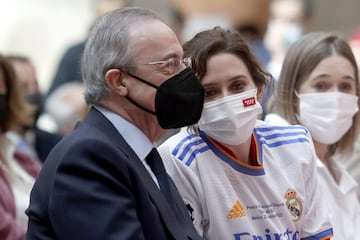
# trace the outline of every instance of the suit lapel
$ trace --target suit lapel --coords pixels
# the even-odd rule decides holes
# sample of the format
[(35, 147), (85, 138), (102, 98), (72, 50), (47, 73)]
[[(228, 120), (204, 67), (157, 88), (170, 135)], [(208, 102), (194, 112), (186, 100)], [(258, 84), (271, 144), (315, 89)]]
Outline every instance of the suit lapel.
[[(179, 227), (180, 225), (176, 222), (176, 218), (172, 210), (169, 206), (166, 200), (153, 180), (151, 176), (141, 161), (136, 154), (121, 135), (118, 132), (108, 119), (107, 119), (100, 113), (94, 108), (91, 108), (88, 113), (88, 115), (84, 121), (85, 121), (102, 129), (102, 132), (108, 136), (113, 142), (117, 142), (117, 145), (121, 146), (120, 150), (129, 158), (129, 163), (135, 165), (134, 169), (138, 171), (139, 176), (142, 176), (144, 186), (148, 191), (150, 197), (153, 201), (154, 205), (156, 205), (158, 212), (169, 232), (173, 235), (174, 239), (186, 239), (186, 236), (183, 230)], [(175, 199), (177, 205), (179, 203), (179, 199)]]
[(148, 191), (149, 195), (153, 202), (157, 207), (159, 214), (163, 221), (164, 225), (168, 228), (169, 232), (173, 235), (175, 239), (186, 239), (185, 233), (178, 227), (179, 225), (176, 220), (175, 216), (167, 201), (153, 180), (151, 176), (146, 169), (141, 161), (132, 150), (130, 155), (129, 153), (129, 158), (133, 160), (137, 160), (133, 162), (136, 164), (136, 168), (141, 176), (143, 176), (143, 180), (144, 186)]

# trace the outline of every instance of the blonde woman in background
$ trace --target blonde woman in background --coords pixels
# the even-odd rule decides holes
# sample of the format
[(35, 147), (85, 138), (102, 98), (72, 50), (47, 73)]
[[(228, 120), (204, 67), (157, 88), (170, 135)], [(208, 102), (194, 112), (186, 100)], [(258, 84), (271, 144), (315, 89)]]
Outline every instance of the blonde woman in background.
[(340, 161), (336, 161), (333, 157), (335, 153), (347, 158), (352, 153), (359, 126), (359, 79), (357, 65), (353, 54), (348, 44), (343, 38), (331, 33), (315, 32), (306, 35), (292, 45), (286, 55), (278, 84), (277, 92), (271, 100), (270, 109), (271, 114), (267, 115), (265, 120), (270, 122), (300, 124), (306, 127), (311, 133), (317, 155), (318, 178), (323, 196), (328, 204), (330, 218), (334, 232), (334, 240), (352, 240), (358, 238), (357, 230), (360, 226), (360, 206), (357, 196), (357, 184), (347, 171)]

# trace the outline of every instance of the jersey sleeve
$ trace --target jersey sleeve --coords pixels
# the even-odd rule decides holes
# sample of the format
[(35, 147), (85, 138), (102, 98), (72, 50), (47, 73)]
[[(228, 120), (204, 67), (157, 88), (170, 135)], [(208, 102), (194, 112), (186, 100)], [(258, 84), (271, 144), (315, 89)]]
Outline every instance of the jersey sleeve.
[(327, 199), (324, 198), (322, 192), (321, 187), (318, 180), (317, 164), (318, 158), (317, 158), (313, 143), (310, 134), (309, 136), (310, 141), (309, 144), (309, 161), (306, 179), (305, 183), (306, 193), (305, 218), (304, 224), (303, 228), (302, 239), (329, 239), (332, 237), (333, 233), (332, 227), (330, 222), (329, 215), (327, 209)]

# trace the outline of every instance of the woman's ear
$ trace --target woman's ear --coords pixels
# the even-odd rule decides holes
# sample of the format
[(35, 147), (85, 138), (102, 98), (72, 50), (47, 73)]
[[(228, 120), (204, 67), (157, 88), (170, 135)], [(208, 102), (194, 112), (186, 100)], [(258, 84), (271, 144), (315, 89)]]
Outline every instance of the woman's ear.
[(125, 78), (126, 74), (124, 74), (121, 70), (117, 69), (109, 69), (105, 74), (105, 80), (110, 90), (122, 96), (126, 96), (128, 92), (127, 85), (126, 87), (126, 82)]

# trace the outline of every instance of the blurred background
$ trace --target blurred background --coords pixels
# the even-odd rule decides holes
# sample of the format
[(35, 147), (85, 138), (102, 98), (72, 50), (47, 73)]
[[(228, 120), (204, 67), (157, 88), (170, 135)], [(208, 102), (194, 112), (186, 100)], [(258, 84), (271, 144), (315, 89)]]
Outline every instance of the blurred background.
[[(67, 49), (72, 45), (84, 40), (97, 15), (95, 8), (95, 0), (0, 0), (0, 54), (24, 55), (31, 59), (36, 68), (39, 85), (42, 92), (46, 93), (53, 79), (61, 58)], [(308, 30), (334, 31), (348, 38), (360, 24), (360, 0), (310, 0), (311, 23)], [(179, 30), (179, 21), (184, 22), (184, 18), (191, 14), (192, 9), (197, 11), (202, 8), (210, 8), (213, 2), (227, 2), (223, 0), (217, 1), (188, 0), (127, 0), (126, 5), (140, 6), (154, 10), (162, 16), (164, 20), (176, 30)], [(252, 18), (259, 18), (264, 22), (271, 17), (271, 12), (258, 8), (248, 10), (246, 1), (241, 4), (242, 0), (233, 0), (239, 3), (237, 7), (233, 8), (238, 17), (253, 14)], [(269, 22), (262, 23), (261, 31), (268, 30)], [(263, 5), (269, 0), (249, 0)], [(215, 16), (209, 16), (205, 22), (215, 19)], [(214, 11), (208, 10), (214, 15)], [(288, 13), (292, 10), (288, 8)]]

